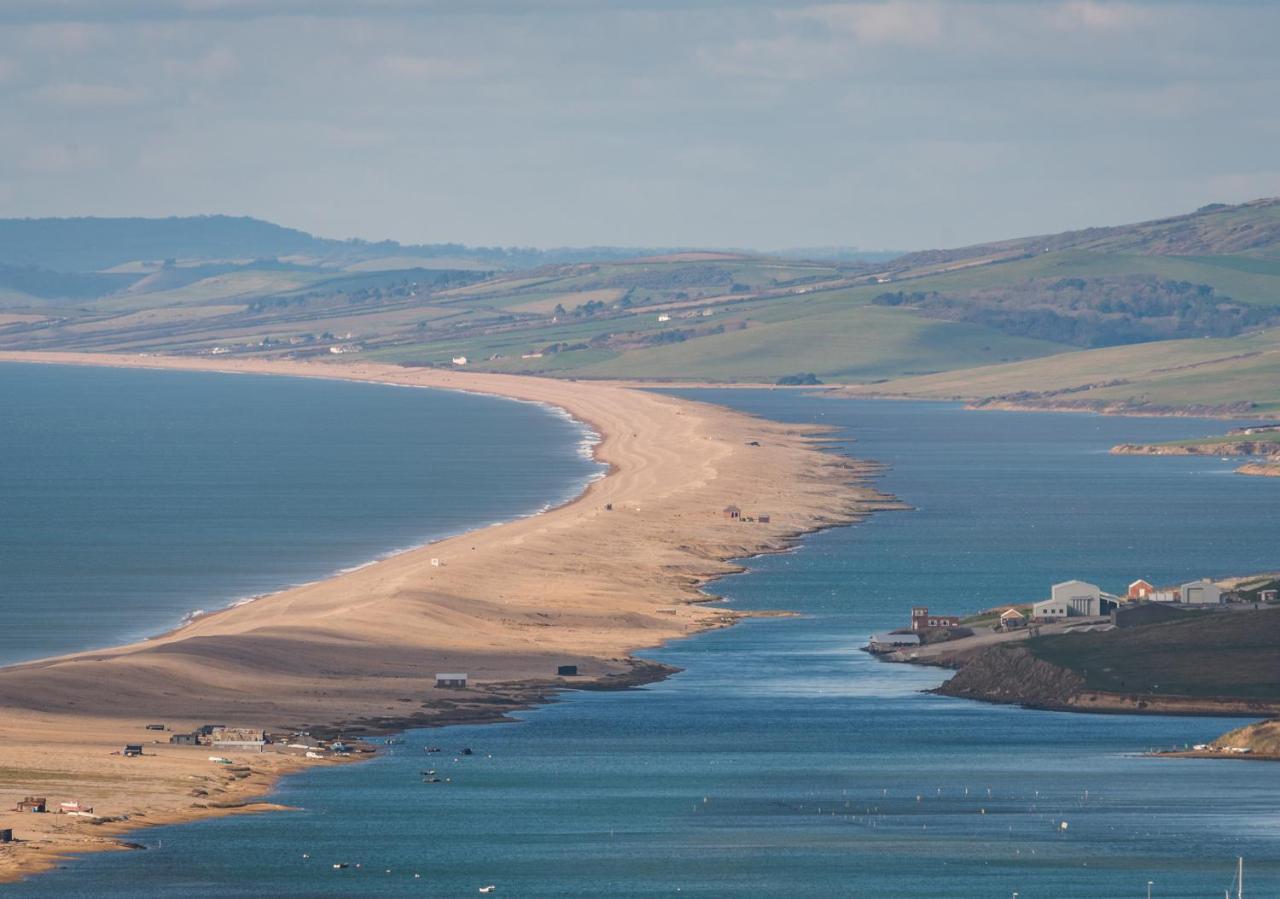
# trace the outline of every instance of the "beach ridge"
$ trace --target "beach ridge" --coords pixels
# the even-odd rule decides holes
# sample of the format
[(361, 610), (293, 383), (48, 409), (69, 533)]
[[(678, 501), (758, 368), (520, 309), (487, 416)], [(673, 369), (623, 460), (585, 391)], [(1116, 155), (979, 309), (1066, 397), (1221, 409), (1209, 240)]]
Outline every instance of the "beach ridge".
[[(635, 658), (634, 652), (737, 620), (739, 614), (711, 604), (700, 588), (710, 580), (742, 569), (731, 560), (788, 549), (803, 534), (852, 522), (898, 503), (865, 483), (877, 467), (829, 452), (822, 428), (772, 422), (715, 406), (608, 384), (359, 363), (252, 361), (65, 353), (0, 353), (0, 361), (329, 378), (490, 394), (557, 407), (593, 429), (599, 437), (593, 452), (609, 469), (572, 500), (548, 510), (413, 548), (351, 571), (205, 615), (152, 640), (0, 668), (0, 786), (3, 805), (30, 792), (84, 801), (115, 821), (97, 825), (79, 818), (0, 811), (0, 828), (12, 827), (19, 842), (0, 846), (0, 882), (48, 869), (68, 854), (124, 847), (118, 836), (139, 827), (275, 807), (256, 803), (284, 773), (327, 762), (274, 753), (222, 753), (238, 763), (235, 776), (208, 761), (208, 748), (148, 744), (141, 760), (112, 754), (125, 743), (146, 741), (145, 723), (159, 720), (177, 732), (211, 721), (271, 729), (356, 734), (390, 733), (412, 726), (501, 720), (508, 712), (550, 700), (565, 688), (620, 688), (663, 678), (674, 670)], [(471, 677), (467, 690), (437, 690), (433, 677), (439, 671), (465, 671)], [(577, 665), (580, 677), (557, 677), (559, 664)]]

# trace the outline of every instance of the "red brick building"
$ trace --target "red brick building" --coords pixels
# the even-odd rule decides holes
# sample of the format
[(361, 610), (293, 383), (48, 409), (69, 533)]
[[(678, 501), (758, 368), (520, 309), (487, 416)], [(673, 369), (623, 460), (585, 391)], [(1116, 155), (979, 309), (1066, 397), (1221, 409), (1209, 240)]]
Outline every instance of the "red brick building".
[(951, 627), (958, 627), (960, 623), (960, 616), (948, 615), (931, 615), (927, 607), (913, 607), (911, 611), (911, 631), (917, 631), (925, 628), (938, 627), (942, 628)]

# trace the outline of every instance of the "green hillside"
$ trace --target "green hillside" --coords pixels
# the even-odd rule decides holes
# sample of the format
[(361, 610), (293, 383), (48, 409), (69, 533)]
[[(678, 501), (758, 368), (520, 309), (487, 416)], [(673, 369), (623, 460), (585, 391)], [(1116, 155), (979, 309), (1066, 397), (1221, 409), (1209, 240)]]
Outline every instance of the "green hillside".
[[(217, 216), (186, 220), (0, 220), (0, 233), (18, 235), (0, 254), (0, 348), (315, 357), (339, 363), (354, 358), (446, 367), (462, 355), (471, 369), (577, 377), (771, 382), (801, 371), (866, 392), (1092, 408), (1232, 408), (1280, 411), (1280, 200), (1206, 208), (1171, 219), (879, 259), (811, 260), (715, 251), (633, 256), (621, 249), (526, 251), (328, 241), (265, 223)], [(39, 265), (113, 263), (109, 274), (41, 269)]]

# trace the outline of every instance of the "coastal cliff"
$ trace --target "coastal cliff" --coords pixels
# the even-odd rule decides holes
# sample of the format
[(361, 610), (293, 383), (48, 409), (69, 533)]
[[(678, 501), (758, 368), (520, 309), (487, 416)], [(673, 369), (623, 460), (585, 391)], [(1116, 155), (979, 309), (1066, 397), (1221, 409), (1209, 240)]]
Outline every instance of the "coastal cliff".
[(932, 692), (942, 695), (1036, 708), (1070, 711), (1280, 717), (1280, 687), (1271, 675), (1280, 663), (1280, 609), (1266, 607), (1205, 614), (1168, 622), (1113, 630), (1066, 633), (990, 645), (966, 657), (953, 656), (924, 663), (959, 666), (958, 674)]

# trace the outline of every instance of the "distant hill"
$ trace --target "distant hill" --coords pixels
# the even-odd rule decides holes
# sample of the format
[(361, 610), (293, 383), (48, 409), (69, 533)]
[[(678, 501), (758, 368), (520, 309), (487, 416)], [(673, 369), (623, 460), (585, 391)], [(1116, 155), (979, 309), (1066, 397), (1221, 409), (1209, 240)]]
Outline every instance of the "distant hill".
[(932, 250), (907, 254), (895, 260), (895, 267), (908, 268), (995, 257), (1006, 258), (1069, 250), (1167, 256), (1243, 255), (1280, 259), (1280, 198), (1267, 198), (1236, 205), (1210, 204), (1192, 213), (1128, 225), (1101, 227), (975, 245), (949, 250)]
[(1280, 200), (1262, 200), (1153, 221), (884, 258), (850, 249), (809, 248), (773, 255), (727, 250), (602, 247), (552, 250), (331, 240), (249, 218), (0, 220), (0, 348), (323, 358), (338, 363), (354, 358), (446, 368), (466, 356), (468, 369), (559, 377), (775, 383), (797, 377), (879, 394), (960, 398), (984, 405), (1172, 413), (1280, 415)]
[(66, 272), (92, 272), (140, 261), (161, 262), (165, 260), (210, 261), (269, 259), (300, 256), (336, 266), (389, 256), (421, 261), (444, 257), (481, 262), (492, 268), (522, 268), (566, 262), (618, 260), (678, 252), (688, 248), (595, 247), (546, 249), (511, 247), (469, 247), (461, 244), (405, 245), (395, 241), (333, 240), (250, 217), (208, 215), (164, 218), (101, 218), (97, 217), (0, 219), (0, 265)]

